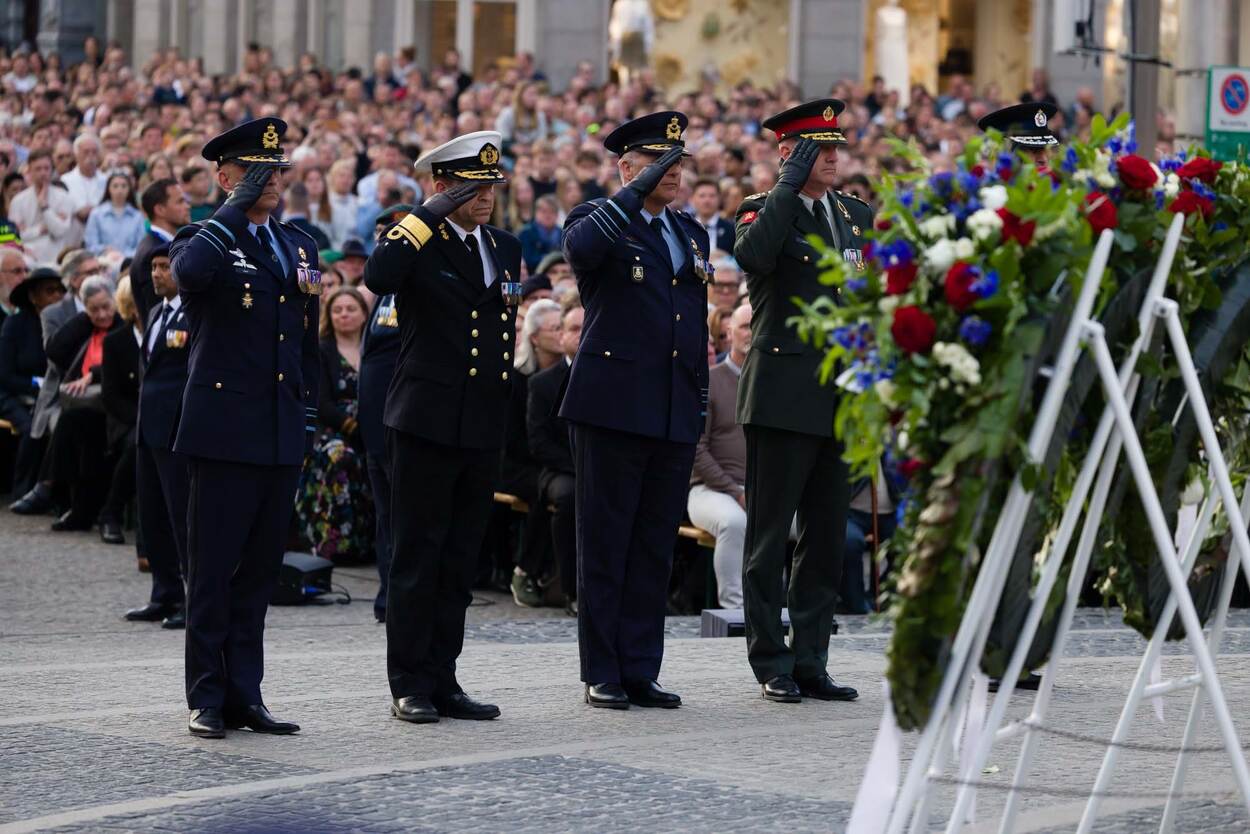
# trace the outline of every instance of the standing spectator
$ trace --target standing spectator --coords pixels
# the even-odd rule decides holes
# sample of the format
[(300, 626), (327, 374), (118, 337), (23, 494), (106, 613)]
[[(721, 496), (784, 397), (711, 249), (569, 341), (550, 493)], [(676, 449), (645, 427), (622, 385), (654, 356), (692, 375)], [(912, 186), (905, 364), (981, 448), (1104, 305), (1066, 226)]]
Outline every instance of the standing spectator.
[(301, 533), (319, 556), (340, 563), (370, 561), (373, 557), (373, 504), (357, 417), (359, 407), (358, 388), (362, 337), (368, 313), (363, 296), (353, 287), (341, 287), (328, 295), (323, 305), (319, 330), (321, 363), (318, 430), (311, 452), (305, 461), (303, 475), (296, 497), (296, 519)]
[(332, 248), (341, 249), (347, 238), (354, 234), (358, 216), (359, 198), (352, 191), (354, 183), (354, 162), (349, 159), (339, 159), (330, 166), (328, 197), (330, 208), (330, 222), (328, 232)]
[(550, 143), (544, 141), (535, 144), (532, 149), (534, 170), (528, 178), (535, 198), (548, 194), (554, 194), (558, 186), (556, 175), (557, 169), (557, 157)]
[(110, 488), (100, 514), (100, 532), (103, 542), (111, 544), (125, 544), (122, 521), (126, 506), (136, 495), (136, 459), (135, 428), (137, 423), (143, 332), (138, 320), (128, 276), (123, 276), (118, 284), (115, 296), (117, 312), (124, 324), (104, 337), (100, 378), (102, 407), (106, 416), (107, 455), (109, 460), (114, 462)]
[(338, 271), (342, 276), (345, 283), (351, 286), (356, 286), (360, 284), (363, 276), (368, 256), (365, 246), (359, 239), (349, 238), (342, 247), (342, 256), (335, 266)]
[(159, 303), (159, 298), (151, 280), (150, 265), (151, 253), (159, 245), (169, 243), (180, 228), (188, 223), (190, 218), (190, 205), (182, 188), (171, 178), (154, 182), (145, 189), (142, 195), (142, 209), (149, 222), (149, 229), (136, 248), (130, 270), (132, 294), (141, 320), (146, 322), (151, 309)]
[(1030, 87), (1021, 94), (1020, 103), (1045, 103), (1058, 107), (1059, 103), (1057, 98), (1049, 86), (1048, 74), (1044, 68), (1036, 68), (1032, 71)]
[(10, 211), (10, 218), (19, 228), (25, 247), (38, 264), (55, 265), (59, 254), (67, 246), (72, 244), (74, 232), (74, 204), (68, 193), (51, 182), (52, 164), (50, 153), (46, 151), (34, 151), (29, 156), (26, 165), (26, 175), (29, 186), (14, 197)]
[(189, 202), (189, 222), (199, 222), (211, 216), (217, 207), (212, 198), (213, 194), (213, 184), (210, 172), (205, 168), (199, 165), (185, 167), (180, 176), (183, 191)]
[(555, 505), (551, 520), (552, 545), (567, 613), (576, 617), (576, 589), (577, 583), (576, 550), (575, 479), (568, 425), (558, 415), (559, 398), (567, 379), (572, 360), (579, 346), (584, 314), (581, 304), (573, 304), (563, 311), (561, 320), (560, 343), (563, 355), (560, 361), (534, 375), (529, 382), (526, 420), (529, 446), (532, 456), (541, 467), (538, 484), (538, 501)]
[(287, 189), (285, 200), (285, 208), (283, 220), (298, 228), (313, 239), (318, 250), (330, 248), (329, 239), (323, 230), (313, 223), (308, 216), (309, 208), (309, 196), (306, 186), (301, 182), (296, 182)]
[(325, 175), (321, 168), (315, 167), (309, 167), (303, 172), (300, 181), (307, 191), (308, 207), (307, 215), (309, 220), (328, 235), (332, 220), (332, 212)]
[(505, 151), (515, 144), (527, 147), (547, 139), (549, 134), (549, 128), (546, 114), (538, 107), (541, 87), (540, 83), (531, 82), (518, 85), (513, 96), (511, 104), (501, 110), (494, 127), (503, 137)]
[(73, 203), (76, 222), (80, 227), (87, 222), (89, 215), (105, 197), (108, 176), (99, 168), (101, 146), (97, 137), (89, 133), (83, 133), (72, 142), (72, 154), (77, 164), (73, 169), (62, 175), (60, 179)]
[(737, 424), (735, 415), (740, 373), (751, 345), (750, 323), (752, 314), (750, 304), (743, 304), (730, 316), (731, 344), (729, 355), (709, 372), (709, 382), (706, 427), (697, 444), (687, 508), (691, 521), (717, 538), (713, 554), (719, 606), (729, 609), (740, 609), (743, 603), (742, 580), (743, 553), (747, 520), (745, 483), (746, 479), (746, 442), (742, 427)]
[[(731, 257), (726, 255), (713, 261), (714, 270), (712, 280), (708, 286), (708, 299), (711, 304), (724, 315), (732, 313), (741, 294), (741, 283), (740, 272), (736, 263)], [(713, 333), (713, 338), (718, 334)]]
[(85, 245), (88, 250), (98, 255), (110, 250), (118, 251), (125, 257), (133, 257), (136, 249), (145, 234), (145, 223), (143, 215), (135, 205), (133, 188), (129, 174), (116, 172), (108, 176), (105, 197), (91, 212), (87, 220)]
[(714, 251), (719, 250), (726, 253), (732, 252), (734, 236), (733, 223), (721, 217), (721, 196), (718, 184), (714, 179), (703, 178), (696, 181), (692, 194), (693, 213), (696, 219), (707, 231)]
[(389, 140), (382, 145), (375, 161), (373, 171), (361, 179), (357, 185), (357, 192), (362, 203), (377, 203), (385, 197), (380, 185), (380, 177), (385, 170), (395, 174), (401, 188), (410, 189), (414, 192), (413, 202), (420, 201), (422, 194), (421, 186), (407, 173), (411, 168), (412, 160), (405, 154), (403, 144), (396, 140)]
[(562, 230), (558, 222), (559, 204), (553, 195), (544, 195), (536, 200), (533, 221), (521, 227), (517, 235), (522, 244), (523, 258), (527, 268), (531, 274), (535, 273), (539, 263), (548, 253), (561, 251)]

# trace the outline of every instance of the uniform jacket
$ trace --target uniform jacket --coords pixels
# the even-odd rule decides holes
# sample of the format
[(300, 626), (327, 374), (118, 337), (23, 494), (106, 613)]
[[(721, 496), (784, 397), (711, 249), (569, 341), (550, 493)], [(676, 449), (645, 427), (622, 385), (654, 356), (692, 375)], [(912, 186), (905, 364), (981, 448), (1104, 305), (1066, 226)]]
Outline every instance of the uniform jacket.
[(703, 426), (708, 382), (706, 285), (694, 270), (695, 259), (706, 259), (710, 248), (706, 232), (688, 213), (668, 212), (686, 247), (683, 265), (674, 276), (667, 244), (641, 217), (641, 199), (624, 188), (608, 200), (594, 200), (575, 207), (565, 222), (564, 251), (577, 279), (585, 316), (580, 348), (574, 360), (559, 413), (565, 420), (682, 443), (696, 443)]
[(140, 387), (140, 351), (133, 327), (123, 326), (108, 334), (104, 340), (101, 370), (101, 399), (107, 418), (107, 436), (110, 447), (123, 442), (135, 427), (138, 413), (138, 402)]
[(171, 262), (189, 327), (188, 377), (177, 425), (174, 451), (191, 456), (259, 465), (300, 465), (316, 427), (319, 360), (317, 332), (318, 297), (300, 290), (297, 269), (318, 269), (317, 251), (311, 237), (277, 220), (271, 222), (276, 245), (282, 246), (289, 269), (284, 273), (273, 257), (262, 253), (259, 242), (248, 230), (246, 214), (231, 206), (223, 206), (209, 220), (181, 228), (171, 247)]
[[(756, 425), (821, 436), (832, 437), (837, 396), (832, 384), (821, 385), (817, 374), (825, 352), (801, 340), (787, 320), (798, 313), (794, 297), (809, 303), (831, 291), (819, 282), (818, 253), (806, 240), (807, 235), (820, 233), (818, 222), (796, 193), (783, 187), (746, 198), (738, 209), (734, 257), (746, 275), (752, 310), (752, 344), (744, 365), (738, 391), (737, 421), (745, 425)], [(862, 234), (872, 227), (872, 211), (865, 202), (837, 192), (830, 192), (824, 205), (835, 223), (841, 248), (859, 250), (863, 245)]]
[(158, 233), (149, 228), (140, 240), (133, 256), (130, 271), (132, 295), (141, 320), (147, 321), (150, 310), (161, 303), (162, 299), (157, 295), (151, 280), (151, 269), (152, 251), (167, 240)]
[(378, 296), (395, 293), (401, 344), (383, 415), (384, 425), (440, 445), (473, 449), (498, 449), (503, 445), (508, 403), (512, 385), (516, 308), (505, 305), (499, 283), (518, 280), (522, 250), (516, 237), (500, 228), (482, 226), (482, 239), (493, 261), (495, 280), (488, 288), (481, 283), (470, 252), (454, 229), (421, 206), (390, 227), (378, 242), (365, 267), (365, 285)]
[(359, 394), (358, 419), (367, 454), (380, 458), (385, 457), (385, 436), (383, 424), (383, 414), (388, 390), (393, 377), (400, 349), (400, 330), (394, 294), (378, 298), (365, 331), (361, 355), (358, 388)]
[(156, 305), (149, 316), (142, 351), (142, 378), (138, 422), (138, 439), (141, 444), (150, 448), (168, 451), (173, 447), (180, 409), (187, 381), (190, 346), (189, 321), (184, 305), (169, 316), (162, 333), (158, 333), (150, 355), (146, 351), (149, 334), (159, 325), (161, 305)]

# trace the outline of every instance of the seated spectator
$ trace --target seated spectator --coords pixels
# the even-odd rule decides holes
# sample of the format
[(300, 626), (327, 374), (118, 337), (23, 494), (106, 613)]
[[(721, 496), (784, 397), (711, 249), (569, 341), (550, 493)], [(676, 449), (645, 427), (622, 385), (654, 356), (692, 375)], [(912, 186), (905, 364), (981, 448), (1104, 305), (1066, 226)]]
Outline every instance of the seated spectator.
[(750, 348), (751, 307), (745, 304), (735, 310), (731, 318), (731, 348), (726, 360), (710, 369), (706, 426), (698, 441), (692, 473), (692, 484), (688, 499), (688, 512), (692, 522), (717, 538), (713, 554), (719, 603), (722, 608), (742, 608), (743, 551), (747, 518), (745, 489), (746, 471), (746, 442), (742, 428), (735, 420), (737, 394), (740, 374)]
[(708, 314), (708, 332), (716, 357), (716, 363), (722, 362), (729, 352), (730, 344), (731, 314), (715, 306)]
[[(42, 444), (30, 436), (33, 410), (46, 367), (46, 359), (39, 316), (43, 309), (63, 298), (66, 291), (57, 271), (40, 267), (29, 274), (10, 292), (10, 300), (17, 312), (6, 318), (0, 330), (0, 416), (12, 423), (19, 436), (18, 449), (14, 467), (13, 495), (21, 496), (34, 487), (42, 453)], [(25, 274), (26, 268), (24, 258), (15, 250), (5, 250), (0, 258), (0, 271)]]
[(318, 250), (330, 248), (330, 242), (326, 233), (309, 219), (309, 196), (306, 186), (301, 182), (296, 182), (287, 189), (285, 197), (285, 208), (282, 219), (304, 232), (313, 238)]
[(726, 315), (731, 314), (737, 305), (741, 292), (741, 281), (740, 272), (735, 261), (727, 256), (713, 261), (713, 279), (708, 285), (708, 301)]
[(570, 293), (576, 293), (577, 289), (576, 279), (562, 251), (548, 253), (539, 264), (536, 272), (546, 278), (551, 290), (551, 297), (559, 302)]
[(359, 407), (358, 388), (362, 336), (368, 316), (367, 304), (353, 287), (341, 287), (325, 296), (321, 309), (320, 334), (321, 370), (319, 393), (319, 427), (311, 454), (307, 457), (296, 499), (296, 517), (300, 532), (318, 555), (341, 564), (368, 562), (374, 559), (374, 510), (357, 416)]
[(535, 201), (534, 217), (533, 221), (524, 225), (517, 234), (522, 246), (522, 257), (531, 275), (535, 274), (541, 260), (549, 253), (561, 251), (562, 229), (558, 223), (559, 203), (553, 195), (544, 195)]
[(137, 246), (145, 233), (146, 227), (143, 215), (135, 204), (132, 184), (129, 176), (124, 173), (112, 173), (108, 177), (104, 198), (90, 213), (87, 219), (85, 237), (85, 248), (98, 255), (113, 249), (126, 257), (133, 257)]
[[(872, 494), (873, 480), (865, 478), (852, 486), (852, 498), (849, 506), (842, 575), (837, 613), (852, 614), (865, 614), (876, 609), (871, 586), (865, 587), (865, 568), (865, 562), (870, 550), (868, 539), (873, 535)], [(895, 494), (888, 476), (879, 465), (875, 482), (877, 494), (877, 537), (871, 547), (873, 551), (892, 536), (895, 528)], [(869, 561), (870, 569), (875, 566)]]
[(526, 416), (528, 444), (533, 458), (541, 466), (538, 483), (538, 494), (540, 503), (555, 505), (551, 516), (551, 535), (555, 561), (567, 613), (576, 617), (576, 598), (577, 578), (576, 555), (575, 481), (570, 438), (568, 426), (558, 415), (559, 398), (580, 342), (584, 312), (579, 302), (565, 307), (561, 319), (560, 344), (563, 355), (562, 360), (537, 373), (529, 380)]
[(213, 200), (214, 183), (209, 170), (201, 165), (190, 165), (182, 171), (180, 178), (183, 190), (190, 203), (189, 222), (198, 222), (208, 219), (216, 211), (217, 205)]
[(101, 372), (101, 400), (106, 419), (106, 431), (109, 459), (115, 461), (110, 489), (100, 514), (100, 533), (103, 541), (110, 544), (125, 544), (122, 526), (125, 507), (136, 495), (137, 454), (135, 432), (137, 421), (140, 384), (142, 331), (130, 287), (129, 277), (124, 275), (118, 284), (115, 296), (117, 312), (125, 325), (109, 333), (104, 339)]
[(66, 322), (47, 342), (46, 349), (50, 364), (61, 372), (60, 394), (61, 414), (55, 425), (51, 447), (51, 475), (54, 482), (65, 487), (70, 497), (70, 508), (51, 526), (54, 531), (82, 531), (93, 527), (110, 484), (113, 469), (108, 458), (106, 419), (101, 396), (101, 385), (104, 339), (110, 332), (124, 326), (116, 310), (112, 282), (105, 276), (95, 275), (82, 282), (80, 297), (85, 309)]

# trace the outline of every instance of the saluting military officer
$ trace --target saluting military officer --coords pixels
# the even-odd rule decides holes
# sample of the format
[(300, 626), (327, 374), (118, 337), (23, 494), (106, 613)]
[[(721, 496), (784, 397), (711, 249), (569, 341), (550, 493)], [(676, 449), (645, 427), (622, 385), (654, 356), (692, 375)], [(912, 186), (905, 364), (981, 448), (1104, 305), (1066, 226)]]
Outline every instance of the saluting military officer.
[(222, 738), (227, 727), (277, 734), (296, 733), (298, 725), (273, 718), (261, 698), (264, 618), (280, 568), (302, 462), (315, 431), (319, 356), (317, 342), (318, 298), (321, 280), (314, 241), (303, 232), (270, 216), (278, 204), (287, 159), (280, 144), (287, 125), (278, 118), (262, 118), (239, 125), (207, 142), (201, 154), (216, 165), (216, 179), (229, 198), (208, 220), (182, 228), (171, 245), (171, 261), (189, 328), (190, 356), (173, 451), (188, 458), (189, 471), (186, 681), (192, 735)]
[(414, 723), (436, 722), (441, 717), (490, 720), (501, 714), (497, 706), (476, 701), (461, 690), (454, 668), (463, 646), (465, 612), (472, 598), (471, 583), (491, 505), (510, 392), (516, 307), (520, 299), (520, 242), (507, 231), (487, 225), (494, 205), (494, 185), (507, 181), (498, 166), (502, 135), (492, 130), (463, 135), (420, 156), (415, 171), (433, 175), (435, 195), (387, 229), (366, 264), (365, 284), (381, 298), (393, 293), (400, 333), (399, 356), (383, 412), (391, 474), (392, 554), (386, 611), (388, 672), (394, 717)]
[[(827, 700), (853, 700), (857, 690), (836, 684), (825, 669), (840, 577), (849, 497), (848, 470), (834, 432), (836, 389), (821, 383), (817, 375), (825, 352), (801, 340), (786, 320), (797, 313), (794, 297), (810, 302), (829, 292), (819, 281), (818, 254), (805, 238), (815, 234), (849, 261), (862, 266), (862, 234), (873, 225), (869, 205), (834, 190), (839, 146), (847, 143), (836, 121), (845, 104), (837, 99), (821, 99), (792, 108), (762, 123), (777, 134), (783, 163), (775, 188), (746, 198), (738, 209), (734, 256), (746, 274), (753, 312), (751, 349), (741, 372), (737, 416), (747, 438), (747, 524), (744, 548), (744, 609), (749, 662), (768, 701), (797, 702), (804, 696)], [(787, 590), (782, 581), (788, 536), (797, 510), (798, 540)], [(788, 602), (791, 630), (789, 646), (782, 624), (781, 610)]]
[(983, 116), (976, 125), (983, 131), (993, 128), (1004, 134), (1011, 142), (1015, 150), (1028, 156), (1041, 166), (1048, 161), (1050, 149), (1060, 143), (1049, 124), (1058, 111), (1056, 104), (1048, 102), (1030, 102), (1011, 105)]
[(667, 590), (677, 529), (683, 515), (695, 445), (704, 423), (708, 387), (706, 304), (708, 233), (691, 215), (666, 208), (677, 194), (687, 117), (672, 111), (651, 114), (622, 124), (603, 141), (606, 149), (620, 156), (617, 163), (623, 187), (608, 199), (599, 198), (577, 206), (566, 219), (563, 248), (577, 280), (585, 315), (581, 345), (571, 368), (559, 415), (572, 423), (576, 488), (579, 647), (586, 702), (595, 707), (680, 707), (680, 697), (659, 687)]

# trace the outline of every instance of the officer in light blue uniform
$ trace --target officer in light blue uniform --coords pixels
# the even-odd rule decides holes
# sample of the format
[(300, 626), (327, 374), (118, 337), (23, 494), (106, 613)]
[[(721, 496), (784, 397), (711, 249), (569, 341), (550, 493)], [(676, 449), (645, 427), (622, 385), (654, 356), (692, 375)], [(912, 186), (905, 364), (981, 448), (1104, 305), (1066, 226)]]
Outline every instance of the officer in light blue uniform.
[(572, 424), (576, 486), (579, 642), (586, 703), (599, 708), (678, 707), (682, 699), (658, 686), (668, 582), (678, 525), (682, 519), (696, 443), (704, 424), (708, 379), (707, 293), (709, 240), (706, 231), (691, 215), (667, 207), (678, 191), (686, 115), (668, 110), (625, 122), (605, 139), (604, 146), (616, 154), (623, 187), (611, 197), (583, 203), (570, 212), (564, 227), (563, 249), (577, 279), (586, 314), (580, 348), (572, 366), (559, 414)]
[(173, 450), (189, 460), (186, 685), (192, 735), (222, 738), (227, 727), (276, 734), (296, 733), (298, 725), (276, 720), (264, 706), (259, 688), (263, 674), (263, 630), (266, 611), (279, 572), (301, 466), (315, 430), (319, 355), (317, 342), (318, 296), (322, 285), (315, 244), (306, 233), (273, 218), (289, 162), (280, 145), (286, 124), (278, 118), (262, 118), (235, 127), (208, 142), (201, 153), (216, 166), (217, 183), (230, 196), (210, 219), (182, 228), (171, 245), (171, 260), (189, 327), (188, 375)]

